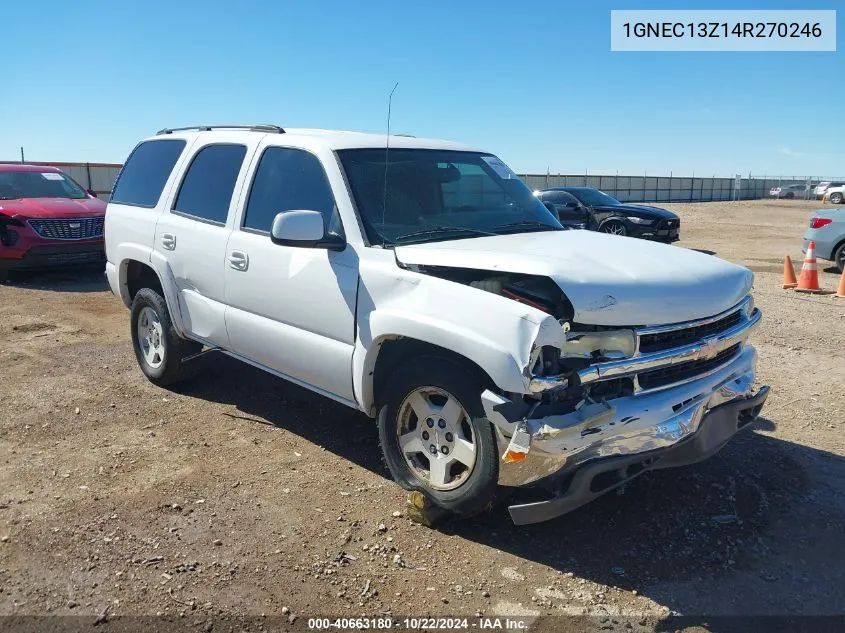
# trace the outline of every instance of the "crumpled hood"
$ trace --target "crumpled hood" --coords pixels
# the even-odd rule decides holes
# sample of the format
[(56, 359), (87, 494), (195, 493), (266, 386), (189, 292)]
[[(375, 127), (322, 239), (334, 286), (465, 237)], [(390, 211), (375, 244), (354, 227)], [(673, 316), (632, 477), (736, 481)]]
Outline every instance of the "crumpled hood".
[(487, 270), (547, 276), (556, 282), (574, 305), (576, 322), (598, 325), (658, 325), (674, 323), (715, 315), (737, 304), (751, 289), (754, 274), (747, 269), (706, 254), (680, 247), (581, 230), (566, 230), (505, 235), (445, 241), (395, 247), (395, 253), (398, 263)]
[(93, 217), (105, 215), (106, 205), (104, 201), (93, 198), (77, 199), (55, 198), (23, 198), (11, 200), (0, 200), (0, 214), (11, 216), (18, 215), (27, 219), (67, 218), (74, 217)]

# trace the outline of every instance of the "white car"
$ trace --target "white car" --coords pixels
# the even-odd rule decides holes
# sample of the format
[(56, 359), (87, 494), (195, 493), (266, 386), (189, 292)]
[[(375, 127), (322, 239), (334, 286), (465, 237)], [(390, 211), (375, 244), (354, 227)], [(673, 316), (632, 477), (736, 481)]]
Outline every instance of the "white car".
[(840, 188), (845, 186), (845, 182), (839, 182), (821, 181), (813, 190), (813, 195), (818, 199), (824, 198), (829, 189), (834, 188)]
[(693, 463), (716, 452), (739, 430), (753, 423), (769, 390), (755, 388), (756, 351), (746, 341), (762, 317), (750, 294), (753, 276), (749, 270), (691, 250), (604, 234), (565, 229), (509, 168), (493, 154), (449, 142), (408, 137), (258, 126), (206, 128), (164, 130), (135, 147), (116, 181), (106, 216), (106, 275), (112, 291), (131, 309), (131, 338), (140, 369), (155, 384), (168, 386), (195, 368), (197, 354), (225, 353), (356, 409), (377, 420), (381, 449), (395, 481), (451, 512), (471, 516), (491, 506), (500, 486), (535, 486), (546, 492), (547, 499), (510, 506), (515, 523), (542, 521), (571, 510), (649, 470)]
[(834, 204), (840, 204), (845, 202), (845, 185), (838, 186), (831, 186), (827, 188), (824, 194), (824, 198), (828, 200)]

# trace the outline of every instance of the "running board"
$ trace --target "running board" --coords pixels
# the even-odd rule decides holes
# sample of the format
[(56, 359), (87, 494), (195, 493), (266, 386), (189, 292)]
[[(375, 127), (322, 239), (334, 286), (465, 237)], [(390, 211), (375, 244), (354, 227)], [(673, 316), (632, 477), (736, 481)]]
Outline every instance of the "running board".
[(218, 347), (209, 347), (204, 349), (199, 352), (183, 358), (181, 362), (184, 363), (197, 359), (206, 355), (213, 352), (218, 352), (223, 351)]

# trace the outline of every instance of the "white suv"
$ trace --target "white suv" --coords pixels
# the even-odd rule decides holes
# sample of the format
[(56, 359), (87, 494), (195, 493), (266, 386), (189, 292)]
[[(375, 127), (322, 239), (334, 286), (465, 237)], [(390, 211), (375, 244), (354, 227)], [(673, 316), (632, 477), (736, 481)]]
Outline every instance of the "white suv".
[(748, 270), (696, 251), (617, 236), (566, 229), (511, 170), (494, 155), (446, 141), (319, 130), (229, 126), (163, 130), (134, 148), (116, 182), (106, 215), (107, 278), (113, 291), (131, 310), (131, 335), (139, 366), (152, 382), (165, 386), (187, 375), (199, 353), (221, 351), (375, 417), (384, 457), (397, 483), (462, 516), (478, 513), (492, 504), (499, 487), (534, 486), (547, 498), (509, 507), (515, 523), (537, 522), (562, 514), (648, 470), (692, 463), (711, 455), (758, 415), (769, 389), (754, 389), (756, 352), (745, 340), (762, 318), (749, 294), (754, 276)]

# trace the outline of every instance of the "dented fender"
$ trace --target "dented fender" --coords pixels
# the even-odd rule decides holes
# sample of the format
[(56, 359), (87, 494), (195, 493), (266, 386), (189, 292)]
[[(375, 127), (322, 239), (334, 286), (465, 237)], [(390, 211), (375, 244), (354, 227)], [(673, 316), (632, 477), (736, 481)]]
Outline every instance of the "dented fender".
[(502, 391), (527, 393), (533, 349), (546, 345), (563, 345), (564, 331), (553, 317), (532, 307), (486, 291), (410, 270), (397, 267), (390, 252), (383, 252), (381, 256), (361, 263), (358, 297), (357, 337), (353, 360), (353, 385), (355, 396), (363, 411), (374, 414), (372, 380), (381, 345), (388, 340), (406, 337), (442, 347), (470, 360), (480, 367)]

